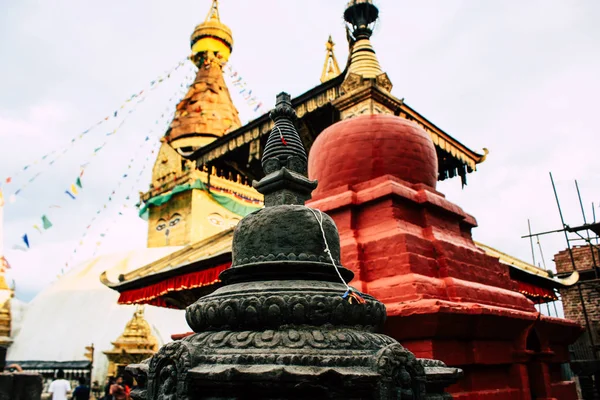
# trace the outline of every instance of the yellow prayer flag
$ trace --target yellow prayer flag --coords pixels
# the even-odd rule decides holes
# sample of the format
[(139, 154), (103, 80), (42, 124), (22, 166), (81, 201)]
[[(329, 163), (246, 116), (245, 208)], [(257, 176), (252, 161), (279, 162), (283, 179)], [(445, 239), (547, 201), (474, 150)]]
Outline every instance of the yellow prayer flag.
[(72, 184), (71, 186), (71, 190), (74, 195), (77, 195), (78, 193), (77, 188), (75, 184)]

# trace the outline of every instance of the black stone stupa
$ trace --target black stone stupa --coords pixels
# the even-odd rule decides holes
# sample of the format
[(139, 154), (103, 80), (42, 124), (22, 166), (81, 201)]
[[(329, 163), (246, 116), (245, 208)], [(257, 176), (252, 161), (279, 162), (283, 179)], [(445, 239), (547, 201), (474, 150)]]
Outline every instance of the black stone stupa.
[(359, 293), (346, 284), (354, 274), (340, 265), (340, 247), (337, 227), (328, 215), (304, 206), (318, 182), (307, 180), (307, 155), (294, 125), (295, 113), (287, 93), (278, 94), (275, 108), (271, 114), (275, 124), (264, 150), (262, 163), (266, 176), (253, 186), (265, 197), (265, 207), (245, 217), (234, 230), (232, 267), (221, 274), (222, 287), (188, 307), (185, 318), (195, 334), (163, 346), (155, 356), (143, 363), (127, 367), (141, 386), (132, 393), (132, 398), (152, 400), (241, 399), (451, 399), (442, 390), (457, 379), (461, 372), (438, 361), (417, 359), (394, 339), (375, 332), (382, 327), (386, 317), (385, 306), (371, 296)]

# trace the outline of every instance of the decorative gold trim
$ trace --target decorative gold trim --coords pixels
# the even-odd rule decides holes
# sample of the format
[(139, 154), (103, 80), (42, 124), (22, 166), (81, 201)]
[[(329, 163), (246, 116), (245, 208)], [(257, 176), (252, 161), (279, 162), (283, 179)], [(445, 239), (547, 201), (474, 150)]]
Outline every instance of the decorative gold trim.
[(111, 282), (108, 278), (106, 272), (103, 272), (100, 277), (101, 282), (105, 285), (112, 288), (119, 286), (126, 282), (128, 282), (171, 269), (176, 268), (182, 265), (223, 254), (230, 252), (233, 236), (233, 232), (234, 228), (230, 228), (208, 238), (187, 246), (153, 262), (128, 273), (119, 276), (119, 282)]
[(498, 258), (501, 263), (512, 266), (528, 273), (553, 281), (559, 285), (564, 286), (573, 286), (579, 279), (579, 275), (577, 271), (574, 271), (569, 277), (565, 278), (552, 277), (547, 271), (514, 257), (500, 251), (496, 249), (478, 242), (474, 242), (476, 246), (482, 250), (488, 255), (495, 258)]

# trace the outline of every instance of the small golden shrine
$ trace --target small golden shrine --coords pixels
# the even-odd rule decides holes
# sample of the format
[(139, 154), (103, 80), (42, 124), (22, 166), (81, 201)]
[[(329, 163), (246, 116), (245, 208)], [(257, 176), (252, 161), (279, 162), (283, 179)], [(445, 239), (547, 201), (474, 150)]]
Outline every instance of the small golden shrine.
[(6, 270), (10, 267), (4, 255), (3, 246), (3, 224), (4, 200), (1, 190), (0, 193), (0, 346), (5, 348), (9, 347), (12, 342), (11, 335), (11, 300), (14, 295), (14, 290), (10, 288), (7, 284), (5, 276)]
[(3, 272), (0, 272), (0, 346), (7, 347), (12, 343), (11, 336), (11, 299), (13, 295), (13, 290), (8, 287)]
[(158, 348), (158, 344), (157, 340), (151, 331), (151, 327), (144, 317), (144, 310), (143, 306), (137, 306), (136, 310), (131, 320), (127, 323), (124, 331), (113, 344), (113, 350), (103, 352), (108, 358), (109, 362), (108, 371), (108, 376), (116, 376), (122, 373), (127, 364), (138, 363), (148, 358), (156, 352)]

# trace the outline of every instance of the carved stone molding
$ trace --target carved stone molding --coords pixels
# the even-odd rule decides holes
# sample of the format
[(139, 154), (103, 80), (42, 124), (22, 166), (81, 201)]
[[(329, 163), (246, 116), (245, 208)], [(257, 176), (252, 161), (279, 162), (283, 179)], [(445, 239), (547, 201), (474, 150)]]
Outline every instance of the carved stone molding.
[(291, 324), (319, 326), (329, 324), (351, 326), (362, 325), (367, 331), (382, 327), (386, 317), (385, 306), (370, 296), (365, 294), (366, 303), (358, 307), (340, 296), (345, 289), (341, 284), (331, 283), (315, 287), (314, 282), (296, 282), (291, 283), (281, 282), (265, 291), (247, 284), (239, 284), (221, 288), (214, 293), (199, 300), (187, 308), (186, 317), (189, 325), (196, 332), (211, 329), (254, 329), (258, 327), (266, 327), (275, 328)]

